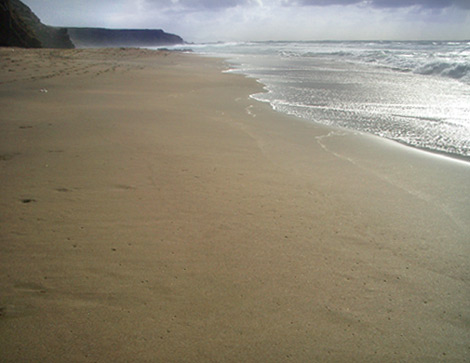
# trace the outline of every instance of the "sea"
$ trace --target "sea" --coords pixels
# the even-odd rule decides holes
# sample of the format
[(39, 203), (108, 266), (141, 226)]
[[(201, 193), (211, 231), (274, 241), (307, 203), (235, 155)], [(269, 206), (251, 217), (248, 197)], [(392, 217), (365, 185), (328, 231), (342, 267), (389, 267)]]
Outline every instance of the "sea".
[(254, 99), (268, 103), (277, 111), (296, 116), (309, 122), (371, 134), (417, 148), (461, 159), (470, 162), (470, 41), (271, 41), (267, 42), (228, 42), (197, 44), (187, 44), (181, 47), (200, 54), (225, 58), (230, 64), (228, 72), (240, 73), (255, 78), (264, 85), (264, 92), (251, 95)]

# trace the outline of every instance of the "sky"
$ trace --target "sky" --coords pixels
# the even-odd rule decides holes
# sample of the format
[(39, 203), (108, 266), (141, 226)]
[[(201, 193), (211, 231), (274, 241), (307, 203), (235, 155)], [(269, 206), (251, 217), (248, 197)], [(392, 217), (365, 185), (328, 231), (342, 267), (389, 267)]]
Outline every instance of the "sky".
[(163, 29), (167, 32), (179, 34), (186, 42), (284, 40), (470, 40), (470, 0), (21, 0), (33, 10), (43, 23), (56, 26), (66, 26)]

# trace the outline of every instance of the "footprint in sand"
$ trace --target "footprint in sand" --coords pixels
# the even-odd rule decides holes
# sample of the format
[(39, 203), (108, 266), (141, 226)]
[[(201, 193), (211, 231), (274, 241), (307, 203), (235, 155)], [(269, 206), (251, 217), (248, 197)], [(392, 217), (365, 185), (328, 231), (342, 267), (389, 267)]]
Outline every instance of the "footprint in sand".
[(23, 292), (28, 293), (39, 293), (43, 294), (47, 292), (45, 287), (42, 285), (36, 283), (30, 282), (19, 282), (14, 285), (14, 288)]
[(36, 202), (36, 200), (32, 198), (23, 198), (25, 199), (21, 199), (21, 202), (25, 204), (32, 203), (32, 202)]
[(0, 160), (2, 161), (6, 161), (10, 160), (16, 156), (20, 155), (20, 153), (8, 153), (6, 154), (0, 154)]
[(136, 187), (128, 185), (120, 184), (118, 184), (114, 186), (115, 189), (121, 191), (131, 190), (135, 190), (136, 188)]

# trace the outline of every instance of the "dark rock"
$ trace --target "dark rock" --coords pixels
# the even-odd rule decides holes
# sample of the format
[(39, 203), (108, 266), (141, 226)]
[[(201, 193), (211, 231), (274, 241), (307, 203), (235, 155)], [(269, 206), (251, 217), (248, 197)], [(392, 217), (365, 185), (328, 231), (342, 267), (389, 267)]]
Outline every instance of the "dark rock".
[(38, 37), (37, 37), (32, 29), (21, 16), (12, 6), (9, 0), (0, 0), (0, 22), (1, 26), (0, 31), (0, 46), (13, 46), (31, 48), (40, 48), (42, 45)]
[(31, 9), (19, 0), (0, 0), (0, 46), (14, 46), (30, 48), (75, 48), (65, 28), (58, 28), (44, 25), (37, 16), (33, 13)]

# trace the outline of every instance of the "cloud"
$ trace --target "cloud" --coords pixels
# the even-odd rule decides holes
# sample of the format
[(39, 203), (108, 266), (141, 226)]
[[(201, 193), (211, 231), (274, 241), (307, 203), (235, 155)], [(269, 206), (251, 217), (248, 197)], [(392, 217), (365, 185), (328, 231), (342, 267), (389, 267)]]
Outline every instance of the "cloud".
[(430, 9), (439, 8), (446, 8), (452, 6), (454, 1), (450, 0), (373, 0), (370, 5), (381, 8), (392, 8), (407, 7), (418, 6), (424, 8), (432, 8)]
[(379, 6), (351, 0), (342, 1), (338, 0), (335, 5), (319, 5), (317, 0), (314, 7), (311, 0), (308, 4), (289, 4), (264, 0), (260, 5), (253, 3), (248, 6), (235, 6), (195, 12), (188, 11), (178, 14), (180, 21), (178, 30), (168, 22), (165, 27), (181, 35), (187, 40), (196, 42), (218, 40), (232, 41), (247, 40), (379, 40), (394, 40), (457, 39), (468, 38), (470, 14), (451, 6), (435, 8), (428, 3), (428, 8), (417, 6), (415, 1), (413, 6), (387, 7), (383, 4)]
[(118, 28), (161, 28), (166, 31), (178, 34), (186, 40), (195, 42), (225, 40), (229, 41), (248, 40), (339, 40), (390, 39), (394, 40), (449, 39), (461, 40), (470, 38), (470, 0), (464, 0), (99, 0), (24, 0), (46, 24), (61, 26), (88, 26)]
[(400, 8), (418, 6), (418, 7), (434, 9), (445, 8), (453, 6), (463, 8), (470, 8), (470, 0), (223, 0), (225, 1), (216, 0), (146, 0), (150, 3), (154, 3), (164, 7), (176, 7), (186, 9), (212, 9), (216, 10), (248, 5), (261, 6), (275, 6), (279, 5), (286, 6), (338, 6), (359, 5), (364, 7), (387, 8)]
[(292, 5), (303, 6), (328, 6), (339, 5), (343, 6), (352, 5), (359, 5), (364, 7), (385, 8), (404, 8), (417, 6), (423, 8), (435, 9), (436, 8), (440, 9), (454, 6), (462, 8), (470, 8), (470, 1), (466, 0), (286, 0), (282, 2), (286, 6)]
[(324, 6), (343, 5), (343, 6), (361, 3), (365, 1), (359, 0), (306, 0), (293, 0), (291, 1), (284, 1), (285, 6), (286, 5), (291, 5), (312, 6)]
[(248, 0), (226, 0), (222, 1), (218, 0), (145, 0), (148, 6), (152, 7), (157, 6), (163, 10), (167, 10), (171, 9), (176, 10), (196, 10), (194, 11), (203, 10), (217, 10), (236, 7), (237, 6), (243, 6), (248, 5), (251, 3), (257, 3), (256, 1)]
[(243, 8), (254, 11), (259, 11), (274, 8), (292, 8), (297, 11), (303, 7), (347, 7), (354, 6), (364, 9), (395, 9), (413, 7), (421, 9), (440, 9), (451, 8), (470, 9), (470, 0), (99, 0), (22, 0), (37, 10), (46, 18), (58, 19), (63, 15), (70, 18), (81, 18), (83, 21), (117, 16), (123, 14), (136, 15), (137, 10), (145, 17), (145, 12), (162, 13), (186, 13), (207, 11), (212, 12), (222, 12), (228, 9)]

